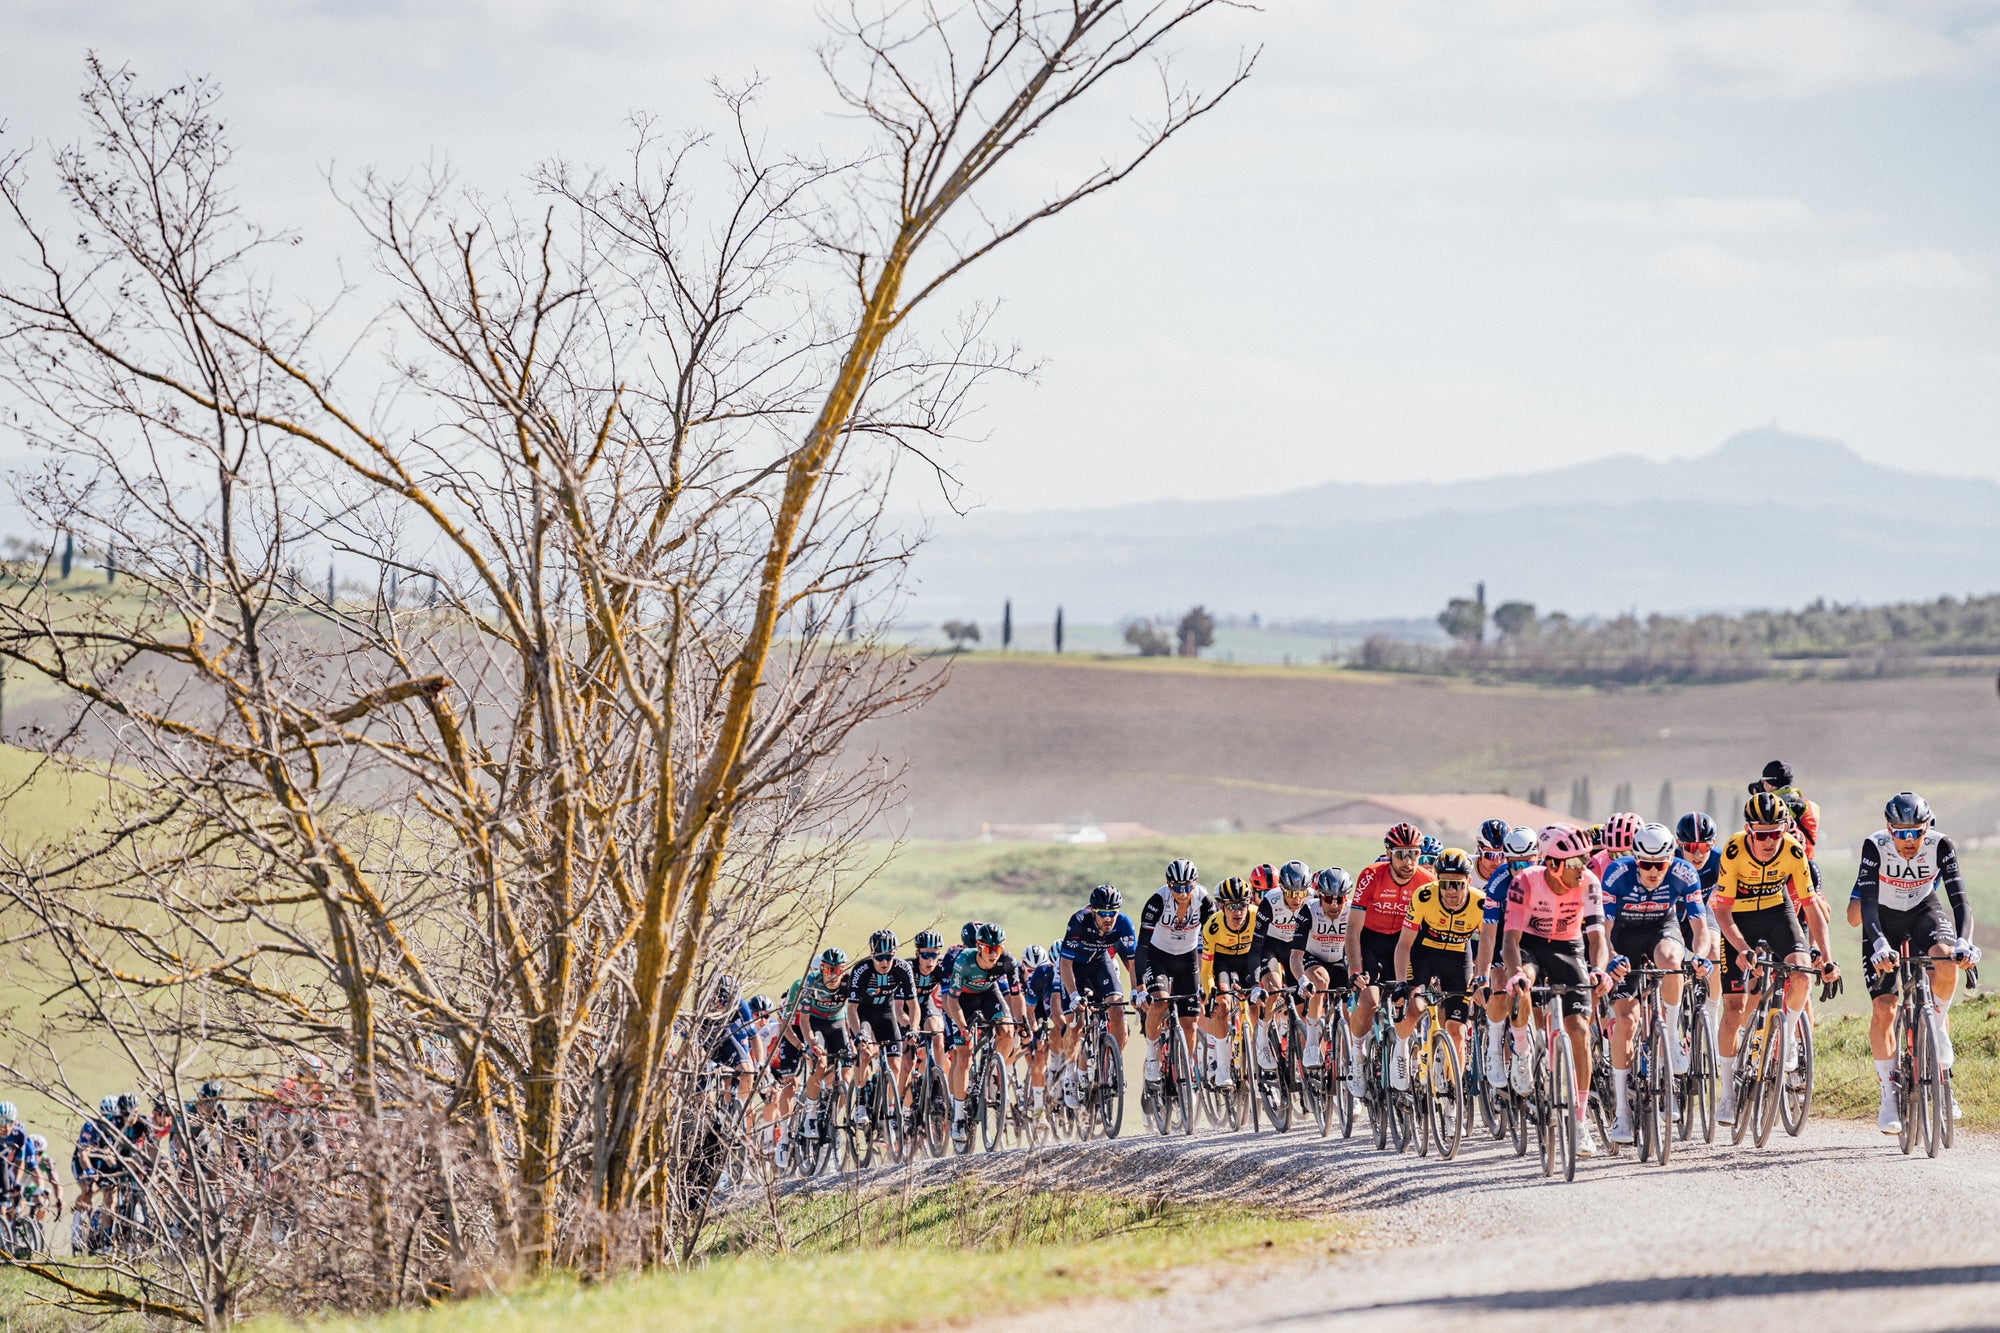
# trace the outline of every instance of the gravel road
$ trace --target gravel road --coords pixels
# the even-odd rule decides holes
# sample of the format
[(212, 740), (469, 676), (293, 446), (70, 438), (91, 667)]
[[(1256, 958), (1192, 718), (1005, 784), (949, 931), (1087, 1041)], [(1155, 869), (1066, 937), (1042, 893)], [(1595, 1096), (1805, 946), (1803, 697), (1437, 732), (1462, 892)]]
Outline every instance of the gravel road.
[[(1543, 1181), (1532, 1147), (1526, 1160), (1481, 1135), (1450, 1163), (1374, 1151), (1363, 1139), (1323, 1141), (1308, 1134), (1203, 1136), (1172, 1141), (1149, 1137), (1005, 1156), (1086, 1184), (1109, 1186), (1174, 1181), (1185, 1189), (1340, 1209), (1363, 1223), (1363, 1236), (1347, 1253), (1311, 1264), (1177, 1283), (1171, 1296), (1066, 1312), (1100, 1327), (1219, 1329), (1519, 1330), (1620, 1325), (1663, 1330), (1761, 1327), (1833, 1329), (2000, 1329), (2000, 1138), (1965, 1134), (1936, 1160), (1906, 1156), (1869, 1125), (1815, 1121), (1795, 1140), (1778, 1133), (1767, 1148), (1692, 1145), (1665, 1168), (1638, 1164), (1629, 1148), (1618, 1158), (1581, 1162), (1573, 1184)], [(1049, 1314), (984, 1326), (1047, 1333)]]

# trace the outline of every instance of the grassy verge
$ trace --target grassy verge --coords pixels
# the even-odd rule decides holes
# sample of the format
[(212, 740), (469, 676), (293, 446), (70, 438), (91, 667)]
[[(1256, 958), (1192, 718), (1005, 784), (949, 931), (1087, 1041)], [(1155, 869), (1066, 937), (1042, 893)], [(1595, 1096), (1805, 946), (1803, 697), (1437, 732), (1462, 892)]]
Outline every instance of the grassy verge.
[[(1963, 1126), (1977, 1130), (2000, 1130), (2000, 995), (1987, 992), (1960, 998), (1950, 1012), (1954, 1054), (1954, 1092), (1964, 1113)], [(1816, 1033), (1815, 1059), (1816, 1112), (1852, 1118), (1873, 1118), (1880, 1103), (1865, 1015), (1847, 1015), (1821, 1024)]]
[[(826, 1331), (906, 1328), (1085, 1297), (1127, 1297), (1160, 1291), (1169, 1270), (1317, 1252), (1339, 1245), (1345, 1229), (1340, 1221), (1221, 1203), (1178, 1202), (1066, 1191), (1023, 1191), (958, 1184), (909, 1196), (795, 1195), (778, 1214), (720, 1229), (702, 1264), (686, 1272), (650, 1275), (593, 1288), (556, 1278), (513, 1292), (407, 1314), (304, 1325), (318, 1333), (542, 1333), (553, 1326), (574, 1333), (656, 1327), (753, 1333), (809, 1327)], [(762, 1252), (777, 1234), (786, 1235), (787, 1251)], [(266, 1333), (301, 1325), (261, 1324)]]

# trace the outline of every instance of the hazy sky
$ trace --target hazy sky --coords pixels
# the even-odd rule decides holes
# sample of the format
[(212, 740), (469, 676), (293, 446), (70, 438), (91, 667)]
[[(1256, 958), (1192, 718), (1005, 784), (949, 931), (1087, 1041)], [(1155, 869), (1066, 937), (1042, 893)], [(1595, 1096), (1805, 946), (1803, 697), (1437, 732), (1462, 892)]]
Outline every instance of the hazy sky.
[[(1255, 81), (1124, 188), (1056, 221), (960, 288), (962, 298), (1001, 297), (1003, 330), (1047, 362), (1038, 385), (995, 392), (962, 464), (974, 497), (1003, 508), (1282, 490), (1316, 481), (1490, 475), (1630, 450), (1658, 457), (1699, 453), (1751, 423), (1840, 437), (1869, 457), (1931, 472), (2000, 473), (2000, 3), (1621, 3), (1617, 0), (1409, 3), (1273, 2), (1196, 31), (1193, 64), (1215, 67), (1242, 44), (1266, 47)], [(10, 141), (75, 133), (74, 96), (86, 47), (160, 82), (201, 71), (219, 77), (241, 143), (245, 205), (330, 245), (352, 246), (321, 177), (371, 164), (398, 171), (444, 153), (469, 177), (499, 189), (547, 153), (608, 159), (622, 142), (624, 113), (647, 107), (675, 122), (711, 117), (704, 78), (764, 75), (774, 137), (816, 142), (832, 134), (811, 6), (776, 0), (568, 0), (564, 3), (365, 0), (10, 0), (0, 7), (0, 111)]]

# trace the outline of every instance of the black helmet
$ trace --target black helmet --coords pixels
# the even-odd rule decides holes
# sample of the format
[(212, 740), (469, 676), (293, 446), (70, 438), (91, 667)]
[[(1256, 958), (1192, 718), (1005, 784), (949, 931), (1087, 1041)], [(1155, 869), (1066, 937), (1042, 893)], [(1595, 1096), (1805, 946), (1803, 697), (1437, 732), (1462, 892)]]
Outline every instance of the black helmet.
[(925, 930), (918, 932), (913, 941), (913, 947), (919, 951), (933, 951), (943, 949), (943, 936), (934, 930)]
[(205, 1081), (199, 1086), (197, 1095), (199, 1100), (210, 1101), (220, 1099), (223, 1095), (223, 1087), (216, 1081)]
[(1447, 848), (1439, 854), (1433, 868), (1435, 874), (1440, 878), (1448, 877), (1470, 878), (1474, 869), (1471, 858), (1460, 848)]
[(1280, 888), (1286, 891), (1302, 891), (1307, 887), (1310, 871), (1306, 863), (1300, 860), (1294, 859), (1283, 864), (1278, 871), (1278, 879)]
[(1479, 850), (1497, 852), (1501, 851), (1511, 826), (1505, 819), (1491, 818), (1482, 822), (1477, 835), (1477, 846)]
[(1913, 792), (1905, 791), (1897, 794), (1886, 803), (1884, 811), (1887, 824), (1891, 827), (1927, 827), (1934, 822), (1934, 815), (1926, 800)]
[(1341, 867), (1329, 867), (1321, 870), (1314, 876), (1314, 887), (1319, 896), (1336, 898), (1345, 896), (1352, 888), (1352, 879)]
[(1111, 884), (1100, 884), (1092, 888), (1089, 897), (1089, 910), (1093, 912), (1116, 912), (1122, 907), (1122, 894)]
[(961, 942), (962, 946), (969, 948), (974, 946), (979, 928), (981, 923), (970, 921), (964, 924), (961, 929)]
[(1226, 907), (1248, 906), (1250, 895), (1248, 887), (1242, 879), (1232, 876), (1221, 881), (1214, 890), (1215, 901), (1220, 905)]
[(1006, 937), (1004, 928), (996, 923), (985, 922), (978, 925), (976, 933), (976, 942), (980, 945), (997, 947), (1003, 945)]
[(899, 944), (898, 938), (892, 930), (884, 928), (873, 932), (869, 939), (869, 943), (871, 955), (878, 957), (894, 954)]
[(734, 976), (729, 974), (721, 974), (714, 980), (712, 988), (712, 1004), (719, 1006), (728, 1005), (736, 999), (739, 993), (739, 984)]
[(116, 1104), (118, 1116), (129, 1116), (137, 1112), (139, 1105), (139, 1099), (136, 1094), (128, 1092), (118, 1095)]
[(1676, 839), (1682, 844), (1697, 843), (1705, 844), (1713, 843), (1716, 837), (1716, 827), (1713, 820), (1704, 812), (1690, 812), (1680, 817), (1675, 828)]
[(762, 994), (750, 996), (748, 1003), (750, 1011), (753, 1016), (761, 1017), (770, 1013), (773, 1008), (773, 1002), (770, 997)]
[(1774, 792), (1760, 791), (1751, 795), (1745, 802), (1743, 816), (1746, 825), (1783, 825), (1792, 818), (1790, 807)]
[(1168, 863), (1165, 869), (1165, 881), (1170, 886), (1190, 885), (1198, 881), (1198, 869), (1192, 861), (1185, 858), (1176, 858)]

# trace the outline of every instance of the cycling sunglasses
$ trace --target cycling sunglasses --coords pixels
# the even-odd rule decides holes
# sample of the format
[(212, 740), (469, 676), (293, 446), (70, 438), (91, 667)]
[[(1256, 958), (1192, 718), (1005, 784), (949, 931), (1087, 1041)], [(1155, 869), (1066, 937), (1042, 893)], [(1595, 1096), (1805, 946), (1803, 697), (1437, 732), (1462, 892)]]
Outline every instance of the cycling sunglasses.
[(1711, 842), (1685, 842), (1680, 844), (1681, 850), (1691, 858), (1705, 857), (1712, 847)]
[(1114, 921), (1118, 914), (1114, 909), (1110, 911), (1093, 911), (1092, 914), (1095, 918), (1101, 921)]
[(1749, 839), (1755, 841), (1774, 841), (1782, 838), (1785, 829), (1779, 828), (1749, 828), (1745, 830)]
[(1581, 856), (1575, 856), (1546, 862), (1549, 866), (1580, 869), (1587, 866), (1589, 858)]
[(1394, 848), (1388, 850), (1388, 854), (1392, 859), (1415, 858), (1420, 855), (1420, 849), (1412, 848)]
[(940, 955), (940, 951), (936, 950), (919, 950), (916, 955), (920, 960), (931, 961), (938, 959)]
[(1672, 863), (1668, 860), (1636, 860), (1635, 864), (1638, 869), (1646, 871), (1663, 871)]
[(1929, 830), (1925, 827), (1905, 828), (1892, 827), (1888, 830), (1893, 841), (1902, 842), (1921, 840)]

